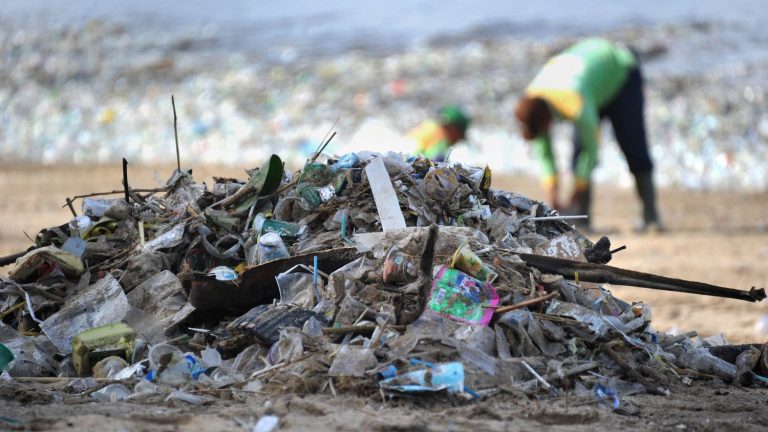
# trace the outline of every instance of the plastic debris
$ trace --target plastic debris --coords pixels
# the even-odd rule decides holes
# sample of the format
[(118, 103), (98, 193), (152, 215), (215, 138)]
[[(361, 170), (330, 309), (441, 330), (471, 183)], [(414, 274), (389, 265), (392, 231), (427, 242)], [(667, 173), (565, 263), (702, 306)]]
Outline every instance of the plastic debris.
[[(117, 323), (90, 329), (75, 336), (72, 341), (72, 355), (75, 372), (80, 376), (86, 376), (90, 374), (92, 368), (97, 368), (92, 358), (101, 356), (105, 353), (118, 353), (129, 361), (135, 347), (135, 333), (133, 329), (124, 323)], [(105, 370), (102, 377), (106, 377), (112, 367), (102, 364), (99, 366)], [(122, 369), (129, 364), (124, 360), (118, 369)], [(96, 364), (102, 363), (105, 359)]]
[(116, 356), (112, 356), (102, 359), (93, 366), (93, 378), (113, 378), (119, 372), (128, 367), (128, 363), (123, 358)]
[(267, 232), (259, 237), (258, 244), (258, 248), (257, 263), (262, 264), (279, 259), (288, 257), (289, 254), (282, 239), (278, 233), (272, 232)]
[(596, 399), (600, 404), (606, 404), (614, 410), (619, 409), (620, 405), (620, 400), (618, 395), (615, 389), (608, 387), (598, 383), (595, 386), (593, 391)]
[(442, 390), (446, 390), (450, 393), (455, 393), (464, 391), (464, 369), (462, 364), (457, 362), (448, 363), (426, 366), (413, 371), (402, 373), (390, 378), (385, 379), (379, 382), (380, 387), (386, 390), (404, 392), (433, 392)]
[(68, 299), (67, 303), (56, 313), (48, 318), (39, 326), (62, 353), (70, 353), (72, 349), (72, 342), (75, 336), (82, 331), (121, 321), (128, 311), (129, 304), (121, 286), (110, 274), (90, 286), (81, 293)]
[(272, 415), (261, 416), (257, 422), (252, 429), (252, 432), (272, 432), (278, 429), (279, 423), (279, 417)]
[(480, 259), (469, 247), (468, 243), (465, 242), (457, 249), (451, 261), (450, 266), (462, 271), (483, 282), (492, 283), (499, 276), (496, 272), (483, 263)]
[[(680, 378), (682, 368), (742, 385), (761, 385), (766, 380), (765, 347), (750, 347), (724, 359), (725, 340), (696, 337), (695, 332), (672, 336), (652, 331), (652, 311), (645, 302), (630, 304), (613, 297), (608, 286), (582, 280), (607, 268), (585, 260), (605, 261), (606, 240), (598, 247), (546, 205), (514, 193), (490, 189), (490, 169), (361, 151), (338, 158), (318, 155), (294, 173), (285, 172), (281, 158), (274, 156), (243, 180), (214, 178), (213, 188), (195, 181), (190, 171), (176, 170), (164, 188), (120, 200), (91, 200), (84, 204), (87, 215), (44, 230), (36, 238), (36, 248), (24, 254), (8, 277), (0, 277), (0, 341), (13, 357), (2, 361), (9, 377), (84, 377), (71, 381), (70, 393), (96, 389), (98, 379), (121, 381), (94, 392), (92, 397), (105, 401), (141, 399), (198, 405), (242, 391), (271, 395), (275, 392), (385, 392), (390, 397), (456, 394), (460, 400), (488, 395), (507, 384), (533, 397), (543, 390), (554, 396), (575, 386), (615, 411), (622, 396), (639, 391), (668, 394), (659, 382)], [(765, 291), (712, 288), (747, 301), (761, 301)], [(588, 275), (563, 270), (587, 268)], [(280, 426), (271, 419), (265, 428)]]
[(360, 377), (364, 376), (366, 371), (375, 368), (378, 363), (375, 356), (370, 348), (353, 347), (345, 345), (338, 351), (330, 368), (327, 375), (336, 377), (343, 376), (347, 376)]
[(108, 385), (101, 389), (92, 393), (91, 397), (102, 402), (114, 402), (126, 399), (132, 394), (132, 391), (122, 384), (116, 383)]
[(224, 266), (219, 266), (211, 269), (208, 273), (209, 276), (214, 276), (217, 280), (224, 281), (233, 281), (238, 279), (239, 275), (235, 271), (228, 267)]
[(14, 360), (14, 356), (12, 351), (4, 344), (0, 343), (0, 370), (4, 370)]
[(499, 297), (491, 284), (479, 281), (457, 270), (442, 266), (437, 272), (428, 304), (429, 309), (457, 321), (477, 325), (488, 325), (493, 315), (493, 308), (499, 303)]
[(53, 246), (47, 246), (31, 251), (17, 260), (15, 269), (9, 273), (9, 277), (18, 281), (23, 281), (37, 272), (41, 265), (45, 264), (57, 266), (65, 275), (74, 276), (78, 276), (84, 272), (83, 262), (77, 256)]
[(384, 159), (380, 157), (370, 162), (365, 169), (379, 215), (379, 219), (384, 232), (396, 229), (405, 228), (406, 224), (403, 216), (389, 176), (384, 165)]

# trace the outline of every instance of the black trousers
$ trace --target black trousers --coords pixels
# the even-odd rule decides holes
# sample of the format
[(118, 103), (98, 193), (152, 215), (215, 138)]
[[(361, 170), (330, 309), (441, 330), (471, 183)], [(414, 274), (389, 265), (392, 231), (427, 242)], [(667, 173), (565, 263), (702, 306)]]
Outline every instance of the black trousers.
[[(599, 114), (601, 119), (608, 118), (611, 122), (615, 137), (627, 161), (630, 170), (634, 175), (652, 172), (653, 166), (648, 149), (644, 117), (643, 78), (639, 66), (631, 70), (625, 84), (614, 99), (605, 106), (600, 108)], [(574, 130), (574, 150), (572, 163), (574, 170), (582, 147), (579, 136)]]

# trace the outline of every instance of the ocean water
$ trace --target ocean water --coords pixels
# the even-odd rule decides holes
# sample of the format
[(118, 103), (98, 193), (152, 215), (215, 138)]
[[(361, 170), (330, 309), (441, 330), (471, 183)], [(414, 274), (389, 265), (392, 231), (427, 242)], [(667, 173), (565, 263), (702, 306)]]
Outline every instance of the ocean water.
[[(554, 36), (591, 34), (629, 26), (669, 25), (695, 23), (726, 23), (733, 34), (727, 41), (727, 46), (707, 47), (710, 54), (717, 53), (729, 58), (749, 58), (761, 54), (768, 38), (768, 8), (763, 0), (647, 0), (640, 2), (605, 0), (583, 0), (576, 2), (558, 0), (516, 1), (458, 0), (452, 1), (402, 0), (376, 1), (343, 0), (323, 1), (291, 0), (129, 0), (3, 0), (0, 19), (46, 25), (71, 24), (96, 19), (115, 21), (148, 29), (210, 35), (219, 48), (240, 50), (261, 55), (268, 59), (279, 60), (289, 56), (319, 56), (337, 54), (351, 49), (385, 52), (426, 44), (447, 44), (482, 38), (550, 38)], [(712, 55), (692, 56), (680, 64), (688, 64), (700, 57), (712, 59)]]

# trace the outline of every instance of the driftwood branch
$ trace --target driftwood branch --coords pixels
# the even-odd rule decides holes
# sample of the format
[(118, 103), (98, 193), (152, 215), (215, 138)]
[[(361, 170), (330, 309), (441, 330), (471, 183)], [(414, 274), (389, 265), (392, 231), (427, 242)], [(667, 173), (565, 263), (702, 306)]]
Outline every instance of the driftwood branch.
[(517, 255), (529, 266), (533, 267), (545, 273), (556, 274), (573, 280), (577, 279), (581, 281), (640, 287), (669, 291), (729, 298), (753, 302), (761, 301), (766, 298), (765, 290), (753, 288), (747, 291), (717, 286), (704, 283), (666, 277), (619, 268), (600, 264), (580, 262), (539, 255), (521, 253)]
[(26, 251), (16, 253), (11, 255), (0, 257), (0, 267), (6, 266), (15, 263), (17, 259), (23, 256), (27, 253), (29, 252), (29, 250), (34, 249), (34, 247), (30, 249)]
[(181, 172), (180, 165), (180, 155), (178, 138), (177, 127), (177, 116), (176, 112), (174, 96), (171, 95), (173, 114), (174, 134), (175, 140), (175, 146), (177, 162), (177, 170)]
[(663, 396), (669, 396), (669, 391), (657, 385), (641, 375), (622, 358), (619, 353), (618, 353), (609, 346), (605, 346), (604, 350), (627, 374), (645, 387), (648, 393)]
[[(111, 195), (118, 194), (122, 194), (126, 191), (122, 190), (112, 190), (114, 191), (102, 192), (97, 192), (81, 195), (74, 196), (70, 201), (71, 202), (77, 199), (87, 198), (90, 197)], [(132, 192), (143, 193), (152, 193), (163, 192), (167, 191), (168, 187), (158, 187), (160, 188), (135, 189), (131, 189)], [(68, 203), (61, 206), (63, 207), (68, 206)]]
[(127, 170), (128, 162), (126, 158), (123, 158), (122, 161), (123, 184), (124, 190), (124, 198), (126, 202), (126, 203), (130, 204), (130, 199), (129, 201), (130, 196), (129, 191), (129, 186), (127, 174)]
[(74, 218), (78, 216), (77, 213), (72, 204), (72, 200), (68, 197), (66, 199), (66, 205), (70, 210)]
[(494, 313), (499, 314), (507, 312), (525, 307), (531, 306), (542, 303), (557, 296), (559, 292), (553, 292), (543, 296), (518, 303), (510, 305), (499, 307), (495, 309)]
[[(325, 335), (335, 335), (351, 333), (370, 333), (374, 331), (379, 325), (359, 325), (357, 326), (331, 327), (321, 329)], [(400, 331), (405, 331), (408, 326), (402, 325), (388, 325), (388, 329), (389, 328)]]
[(425, 240), (421, 256), (420, 269), (420, 274), (416, 283), (418, 287), (417, 298), (417, 303), (414, 310), (404, 312), (400, 320), (401, 324), (410, 324), (416, 320), (423, 312), (428, 301), (429, 293), (432, 282), (432, 269), (435, 253), (435, 247), (439, 232), (439, 226), (433, 223), (429, 228)]

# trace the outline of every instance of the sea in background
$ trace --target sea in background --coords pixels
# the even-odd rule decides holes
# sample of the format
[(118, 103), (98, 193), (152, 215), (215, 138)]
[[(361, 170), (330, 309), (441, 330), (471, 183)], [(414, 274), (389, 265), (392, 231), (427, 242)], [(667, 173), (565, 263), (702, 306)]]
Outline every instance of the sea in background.
[[(617, 2), (604, 0), (515, 2), (457, 1), (227, 1), (4, 0), (0, 13), (0, 160), (48, 163), (108, 163), (124, 156), (135, 162), (174, 161), (170, 94), (176, 95), (183, 159), (189, 163), (256, 163), (273, 151), (290, 155), (299, 164), (338, 118), (337, 135), (328, 152), (363, 149), (408, 151), (393, 144), (400, 134), (431, 115), (441, 103), (462, 103), (474, 116), (468, 144), (457, 148), (451, 159), (472, 164), (487, 163), (499, 171), (536, 173), (536, 165), (516, 130), (511, 111), (521, 90), (546, 58), (582, 36), (602, 35), (633, 45), (640, 51), (647, 80), (647, 120), (660, 183), (698, 189), (764, 190), (768, 185), (768, 114), (765, 100), (768, 57), (768, 8), (758, 0)], [(596, 180), (630, 184), (624, 161), (606, 126)], [(557, 130), (560, 166), (567, 166), (569, 130)]]

